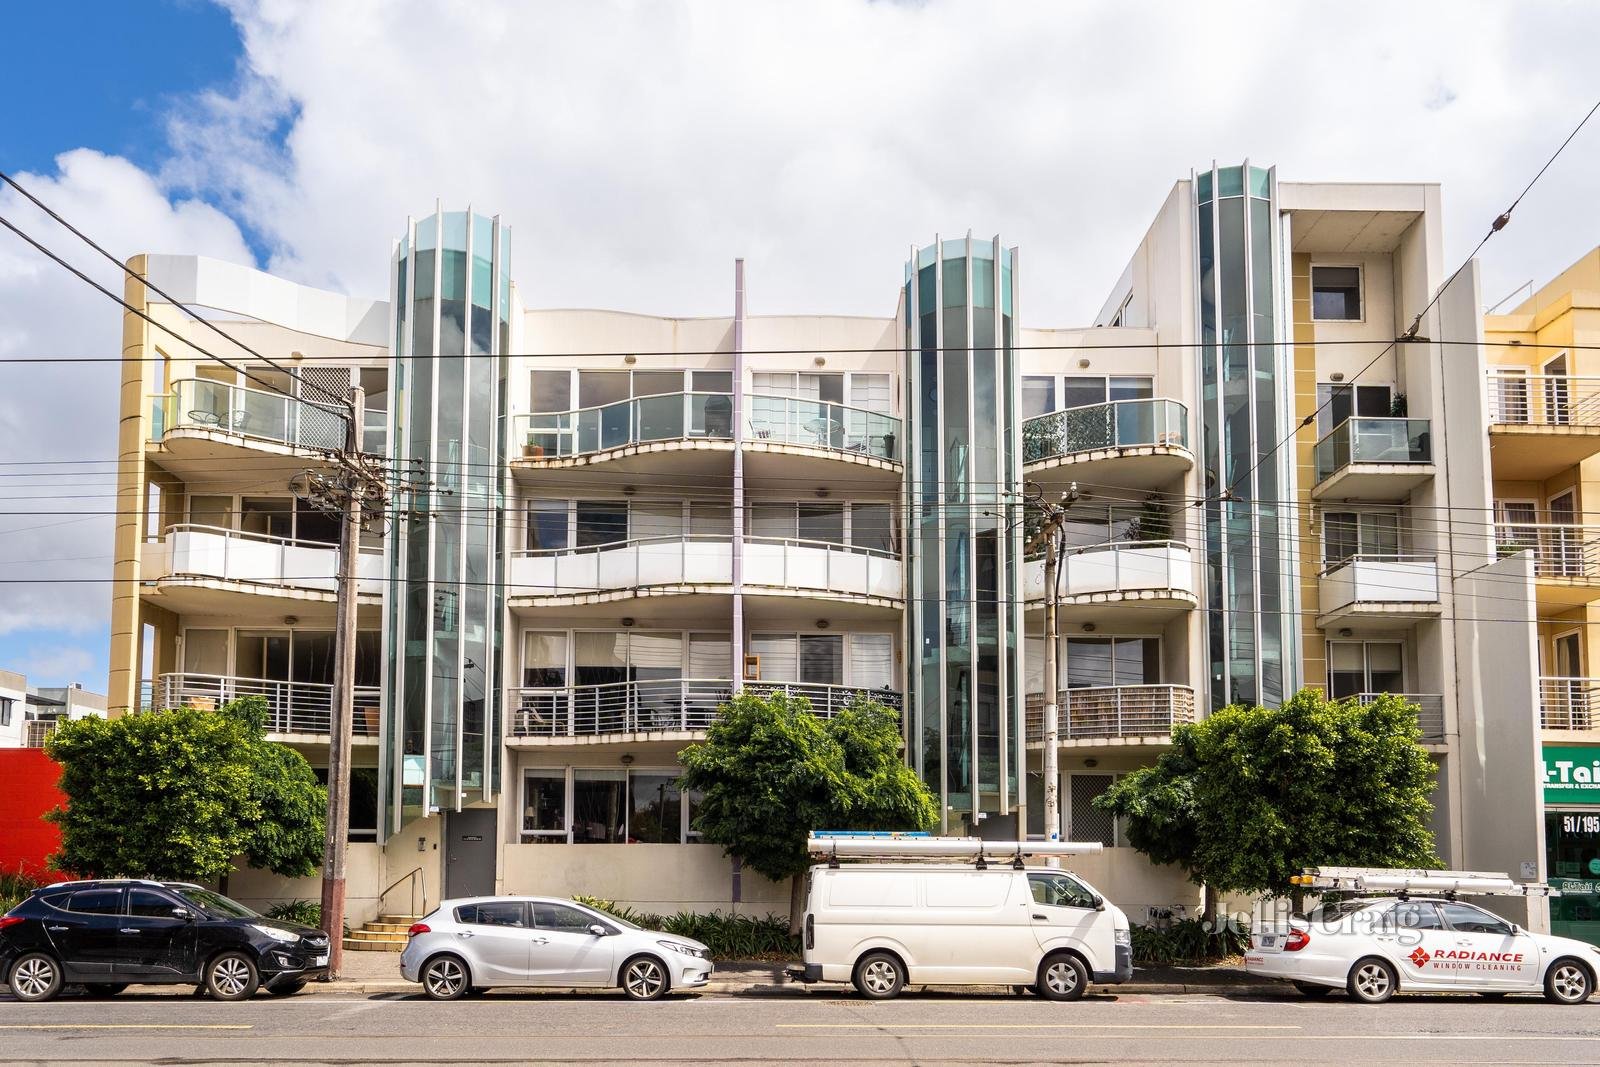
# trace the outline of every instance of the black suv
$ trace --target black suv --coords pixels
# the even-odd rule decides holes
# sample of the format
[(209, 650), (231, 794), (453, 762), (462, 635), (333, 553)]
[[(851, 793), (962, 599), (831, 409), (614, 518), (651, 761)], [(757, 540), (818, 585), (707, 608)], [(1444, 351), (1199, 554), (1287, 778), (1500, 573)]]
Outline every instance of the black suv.
[(56, 883), (36, 890), (0, 920), (0, 977), (19, 1000), (31, 1002), (53, 999), (67, 983), (81, 984), (93, 996), (111, 996), (135, 983), (193, 984), (217, 1000), (244, 1000), (264, 986), (270, 994), (289, 995), (327, 974), (329, 943), (325, 933), (294, 923), (269, 919), (213, 891), (192, 884), (134, 880), (97, 880)]

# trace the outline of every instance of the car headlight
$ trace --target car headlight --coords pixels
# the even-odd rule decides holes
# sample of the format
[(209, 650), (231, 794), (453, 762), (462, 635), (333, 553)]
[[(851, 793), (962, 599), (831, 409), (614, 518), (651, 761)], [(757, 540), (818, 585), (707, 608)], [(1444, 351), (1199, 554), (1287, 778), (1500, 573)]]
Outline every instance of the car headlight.
[(708, 952), (695, 946), (680, 942), (665, 940), (660, 940), (657, 944), (676, 953), (697, 958), (709, 958)]
[(252, 929), (273, 940), (285, 944), (292, 944), (298, 942), (301, 937), (297, 934), (261, 924), (252, 924)]
[(1114, 929), (1114, 943), (1118, 945), (1131, 945), (1131, 929)]

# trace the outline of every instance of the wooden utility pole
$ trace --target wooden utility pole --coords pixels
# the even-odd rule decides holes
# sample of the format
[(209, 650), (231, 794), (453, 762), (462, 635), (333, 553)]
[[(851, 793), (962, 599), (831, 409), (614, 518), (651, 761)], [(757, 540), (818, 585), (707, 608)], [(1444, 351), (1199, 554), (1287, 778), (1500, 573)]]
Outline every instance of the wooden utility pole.
[[(329, 940), (329, 974), (336, 979), (341, 973), (345, 905), (350, 787), (350, 765), (353, 727), (356, 635), (357, 629), (357, 573), (365, 495), (361, 476), (342, 463), (328, 505), (331, 511), (336, 504), (340, 520), (334, 670), (330, 723), (327, 818), (321, 891), (321, 921)], [(360, 456), (365, 392), (358, 386), (351, 391), (352, 414), (348, 421), (342, 459)]]
[[(1043, 540), (1045, 551), (1044, 582), (1044, 658), (1043, 755), (1042, 764), (1045, 836), (1047, 841), (1058, 842), (1061, 838), (1059, 775), (1058, 580), (1063, 525), (1068, 508), (1079, 498), (1075, 481), (1055, 504), (1039, 500), (1036, 504), (1045, 512), (1043, 525), (1029, 544), (1030, 550)], [(1059, 859), (1052, 857), (1047, 861), (1050, 866), (1059, 866)]]

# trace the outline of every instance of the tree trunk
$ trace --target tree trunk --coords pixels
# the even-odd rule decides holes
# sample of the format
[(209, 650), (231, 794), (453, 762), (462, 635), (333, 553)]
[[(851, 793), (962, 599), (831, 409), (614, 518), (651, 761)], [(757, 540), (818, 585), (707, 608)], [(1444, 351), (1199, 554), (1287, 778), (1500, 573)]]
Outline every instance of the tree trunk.
[(1213, 888), (1208, 884), (1203, 884), (1202, 889), (1202, 920), (1206, 928), (1212, 930), (1217, 930), (1217, 896)]
[(805, 872), (791, 877), (790, 924), (789, 929), (790, 935), (797, 935), (801, 932), (805, 903)]
[(224, 897), (228, 896), (229, 886), (230, 872), (225, 872), (218, 878), (218, 893)]

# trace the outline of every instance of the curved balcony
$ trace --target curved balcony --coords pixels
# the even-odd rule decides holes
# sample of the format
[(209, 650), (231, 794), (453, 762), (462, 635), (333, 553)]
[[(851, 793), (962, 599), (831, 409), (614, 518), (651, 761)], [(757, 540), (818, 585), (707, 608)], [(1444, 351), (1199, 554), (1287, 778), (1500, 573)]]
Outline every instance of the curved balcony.
[[(268, 476), (260, 460), (263, 453), (284, 458), (284, 470), (294, 471), (345, 445), (345, 409), (336, 404), (298, 399), (273, 391), (200, 379), (181, 379), (172, 383), (172, 392), (156, 398), (152, 406), (152, 439), (161, 443), (163, 466), (183, 477), (215, 481), (222, 461), (251, 456), (250, 474), (255, 481)], [(387, 412), (370, 409), (363, 413), (362, 441), (364, 451), (382, 455), (386, 450)]]
[[(333, 685), (323, 683), (262, 679), (186, 672), (160, 675), (153, 686), (153, 706), (165, 709), (183, 707), (213, 710), (240, 697), (259, 696), (267, 703), (266, 734), (276, 740), (327, 741), (330, 734)], [(376, 743), (379, 737), (381, 698), (379, 687), (357, 686), (354, 692), (353, 740)]]
[[(639, 538), (584, 548), (521, 552), (510, 558), (508, 578), (513, 607), (598, 603), (649, 596), (731, 593), (733, 574), (732, 538)], [(886, 606), (897, 605), (903, 594), (900, 559), (861, 548), (831, 543), (750, 537), (744, 540), (744, 590), (751, 595), (820, 597), (881, 602)]]
[[(282, 600), (286, 609), (308, 601), (332, 604), (336, 601), (337, 547), (326, 543), (300, 541), (195, 524), (180, 524), (169, 527), (163, 537), (146, 542), (141, 563), (141, 578), (153, 583), (176, 611), (236, 611), (240, 602), (230, 599), (239, 594)], [(363, 604), (379, 605), (385, 577), (383, 553), (377, 549), (360, 551), (357, 565), (358, 595)], [(258, 599), (253, 606), (270, 606)]]
[[(1176, 685), (1128, 685), (1065, 690), (1058, 693), (1058, 740), (1062, 745), (1167, 744), (1175, 726), (1195, 722), (1195, 696), (1193, 688)], [(1033, 744), (1042, 743), (1044, 728), (1044, 693), (1029, 693), (1025, 701), (1026, 740)]]
[[(511, 689), (509, 694), (508, 738), (532, 745), (558, 743), (597, 743), (640, 740), (689, 740), (703, 735), (722, 705), (732, 698), (735, 683), (725, 679), (653, 679), (597, 685)], [(779, 692), (808, 698), (814, 713), (826, 717), (838, 713), (859, 695), (870, 696), (898, 712), (902, 705), (901, 694), (892, 690), (828, 684), (750, 681), (743, 687), (755, 692)]]
[(885, 484), (891, 484), (900, 476), (904, 441), (898, 417), (837, 403), (774, 395), (750, 394), (743, 397), (747, 427), (744, 445), (746, 480), (757, 485), (768, 479), (792, 485), (795, 479), (826, 478), (837, 472), (834, 465), (841, 461), (867, 468), (851, 476), (859, 479), (872, 470), (882, 471)]
[(1047, 486), (1081, 480), (1135, 489), (1155, 489), (1194, 468), (1194, 457), (1188, 442), (1188, 413), (1184, 404), (1167, 398), (1116, 401), (1052, 412), (1026, 420), (1022, 428), (1023, 460), (1027, 476)]
[(619, 473), (671, 472), (688, 475), (730, 477), (733, 430), (733, 397), (724, 393), (672, 393), (640, 397), (566, 412), (520, 414), (512, 418), (509, 455), (514, 474), (546, 486), (555, 472), (579, 470), (601, 463)]
[[(1094, 621), (1108, 621), (1118, 610), (1137, 611), (1144, 619), (1193, 609), (1198, 604), (1193, 550), (1186, 543), (1175, 541), (1112, 542), (1067, 550), (1059, 560), (1058, 607), (1066, 619), (1092, 614)], [(1045, 595), (1043, 560), (1028, 560), (1024, 574), (1024, 595), (1029, 611), (1042, 607)]]
[(1317, 480), (1310, 493), (1314, 499), (1348, 499), (1396, 501), (1406, 500), (1412, 491), (1433, 477), (1435, 471), (1431, 449), (1431, 425), (1428, 419), (1351, 417), (1345, 420), (1316, 443), (1315, 452)]

